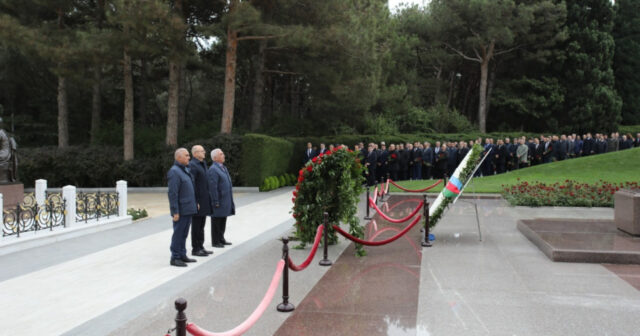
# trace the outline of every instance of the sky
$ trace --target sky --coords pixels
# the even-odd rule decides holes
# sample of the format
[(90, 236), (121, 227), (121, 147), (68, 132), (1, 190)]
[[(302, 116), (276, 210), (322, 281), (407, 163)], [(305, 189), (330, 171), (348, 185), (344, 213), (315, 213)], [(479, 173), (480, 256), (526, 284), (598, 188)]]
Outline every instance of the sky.
[(392, 12), (395, 12), (395, 8), (400, 4), (402, 3), (409, 4), (414, 4), (423, 5), (423, 4), (428, 2), (428, 0), (388, 0), (389, 7)]

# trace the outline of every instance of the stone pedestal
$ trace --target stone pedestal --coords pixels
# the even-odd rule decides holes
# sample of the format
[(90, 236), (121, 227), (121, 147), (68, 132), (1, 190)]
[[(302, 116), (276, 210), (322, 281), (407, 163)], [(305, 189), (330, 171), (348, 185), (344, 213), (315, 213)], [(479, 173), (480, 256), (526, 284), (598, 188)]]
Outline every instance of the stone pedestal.
[(623, 189), (616, 192), (614, 196), (614, 219), (618, 229), (634, 236), (640, 236), (640, 190), (633, 190)]
[(19, 203), (23, 201), (24, 197), (24, 185), (21, 183), (7, 183), (5, 184), (0, 184), (0, 192), (3, 196), (4, 208), (15, 207)]

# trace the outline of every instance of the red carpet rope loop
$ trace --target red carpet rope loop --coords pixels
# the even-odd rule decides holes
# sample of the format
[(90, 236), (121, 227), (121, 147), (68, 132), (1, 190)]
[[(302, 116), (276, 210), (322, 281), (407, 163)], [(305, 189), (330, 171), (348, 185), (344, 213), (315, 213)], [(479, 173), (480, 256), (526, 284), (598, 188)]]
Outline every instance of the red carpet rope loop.
[(379, 215), (384, 219), (392, 223), (402, 223), (407, 221), (410, 219), (419, 212), (422, 207), (423, 207), (424, 203), (422, 200), (418, 205), (407, 217), (400, 219), (394, 219), (384, 214), (374, 202), (371, 198), (369, 198), (370, 206), (374, 208)]
[(387, 244), (396, 240), (405, 234), (414, 226), (419, 222), (422, 216), (417, 216), (412, 223), (396, 235), (392, 237), (382, 241), (376, 241), (374, 242), (370, 241), (366, 241), (353, 236), (347, 232), (343, 230), (338, 226), (334, 225), (333, 227), (335, 230), (346, 238), (360, 244), (370, 246), (378, 246), (382, 245)]
[(313, 245), (309, 255), (303, 263), (298, 266), (293, 263), (290, 257), (288, 261), (290, 269), (297, 272), (305, 269), (310, 264), (314, 257), (319, 245), (322, 235), (324, 227), (325, 226), (321, 225), (317, 227), (317, 231)]
[(435, 187), (441, 183), (442, 183), (442, 180), (438, 180), (437, 182), (432, 185), (427, 187), (423, 189), (417, 190), (413, 190), (407, 189), (397, 184), (393, 181), (390, 181), (393, 185), (402, 190), (408, 192), (413, 192), (417, 193), (427, 191)]
[(258, 320), (267, 308), (272, 300), (277, 288), (284, 269), (285, 264), (284, 260), (280, 260), (278, 263), (270, 285), (267, 292), (258, 306), (250, 316), (241, 324), (235, 328), (221, 333), (214, 333), (200, 328), (192, 323), (187, 325), (187, 330), (191, 335), (198, 336), (232, 336), (241, 335), (248, 331)]

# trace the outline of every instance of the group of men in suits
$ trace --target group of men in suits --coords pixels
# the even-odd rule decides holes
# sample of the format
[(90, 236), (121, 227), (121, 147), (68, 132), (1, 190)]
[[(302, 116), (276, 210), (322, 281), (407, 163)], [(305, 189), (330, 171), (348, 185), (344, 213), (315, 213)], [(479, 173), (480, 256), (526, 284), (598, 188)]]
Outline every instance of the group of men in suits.
[(191, 235), (192, 255), (206, 257), (214, 252), (204, 249), (205, 234), (204, 230), (207, 216), (211, 216), (211, 233), (212, 247), (223, 248), (227, 245), (232, 245), (224, 237), (227, 217), (235, 214), (235, 206), (232, 193), (232, 182), (228, 171), (224, 164), (225, 160), (224, 152), (218, 148), (211, 152), (212, 165), (208, 167), (206, 160), (206, 151), (201, 145), (195, 145), (191, 150), (193, 158), (190, 159), (189, 152), (184, 148), (177, 149), (174, 154), (175, 162), (168, 172), (168, 193), (170, 208), (170, 212), (173, 222), (173, 233), (170, 248), (171, 253), (170, 266), (186, 267), (189, 262), (196, 262), (196, 260), (188, 257), (186, 247), (186, 239), (191, 226)]
[[(590, 132), (581, 136), (575, 134), (565, 135), (542, 136), (528, 139), (526, 137), (498, 139), (487, 138), (483, 140), (479, 138), (471, 141), (437, 142), (433, 145), (429, 142), (423, 142), (391, 144), (387, 147), (385, 142), (378, 144), (370, 143), (366, 146), (361, 142), (354, 147), (366, 168), (365, 175), (369, 186), (385, 182), (388, 175), (393, 180), (413, 180), (443, 178), (451, 175), (475, 143), (484, 147), (483, 155), (492, 151), (475, 174), (478, 176), (494, 175), (529, 166), (626, 149), (640, 146), (640, 132), (634, 137), (630, 134), (620, 136), (617, 132), (609, 135), (597, 133), (594, 137)], [(322, 143), (318, 149), (308, 142), (305, 156), (304, 163), (327, 150)], [(334, 145), (330, 145), (331, 151)]]
[(593, 136), (590, 132), (580, 136), (576, 134), (564, 135), (556, 135), (535, 137), (527, 139), (525, 137), (499, 140), (494, 145), (494, 139), (487, 138), (483, 145), (485, 154), (491, 149), (491, 154), (485, 161), (477, 174), (486, 175), (498, 174), (525, 167), (587, 156), (628, 149), (634, 147), (640, 147), (640, 132), (635, 138), (629, 134), (622, 136), (615, 132), (609, 135), (597, 133)]

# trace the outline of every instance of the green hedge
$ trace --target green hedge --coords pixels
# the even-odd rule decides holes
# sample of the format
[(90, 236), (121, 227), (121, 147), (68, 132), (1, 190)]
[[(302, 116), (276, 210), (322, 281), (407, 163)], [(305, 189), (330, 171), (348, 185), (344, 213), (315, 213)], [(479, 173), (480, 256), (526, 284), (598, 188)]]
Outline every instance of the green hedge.
[[(19, 148), (18, 152), (19, 166), (19, 179), (27, 187), (33, 187), (36, 179), (47, 179), (49, 187), (61, 187), (65, 185), (74, 185), (80, 187), (108, 187), (115, 186), (115, 182), (122, 179), (127, 181), (129, 186), (136, 187), (166, 186), (166, 174), (173, 162), (173, 149), (165, 148), (157, 155), (144, 157), (140, 156), (130, 161), (122, 162), (122, 148), (110, 146), (74, 146), (64, 149), (50, 146), (34, 148)], [(242, 137), (234, 135), (218, 135), (208, 139), (198, 140), (180, 145), (190, 150), (194, 144), (202, 144), (207, 152), (206, 161), (211, 164), (210, 151), (214, 148), (221, 148), (226, 154), (226, 163), (234, 184), (239, 185), (239, 172)]]
[(242, 166), (240, 167), (241, 183), (247, 186), (260, 186), (267, 176), (279, 176), (290, 171), (290, 161), (293, 154), (293, 143), (283, 139), (257, 134), (247, 134), (243, 137), (242, 146)]

